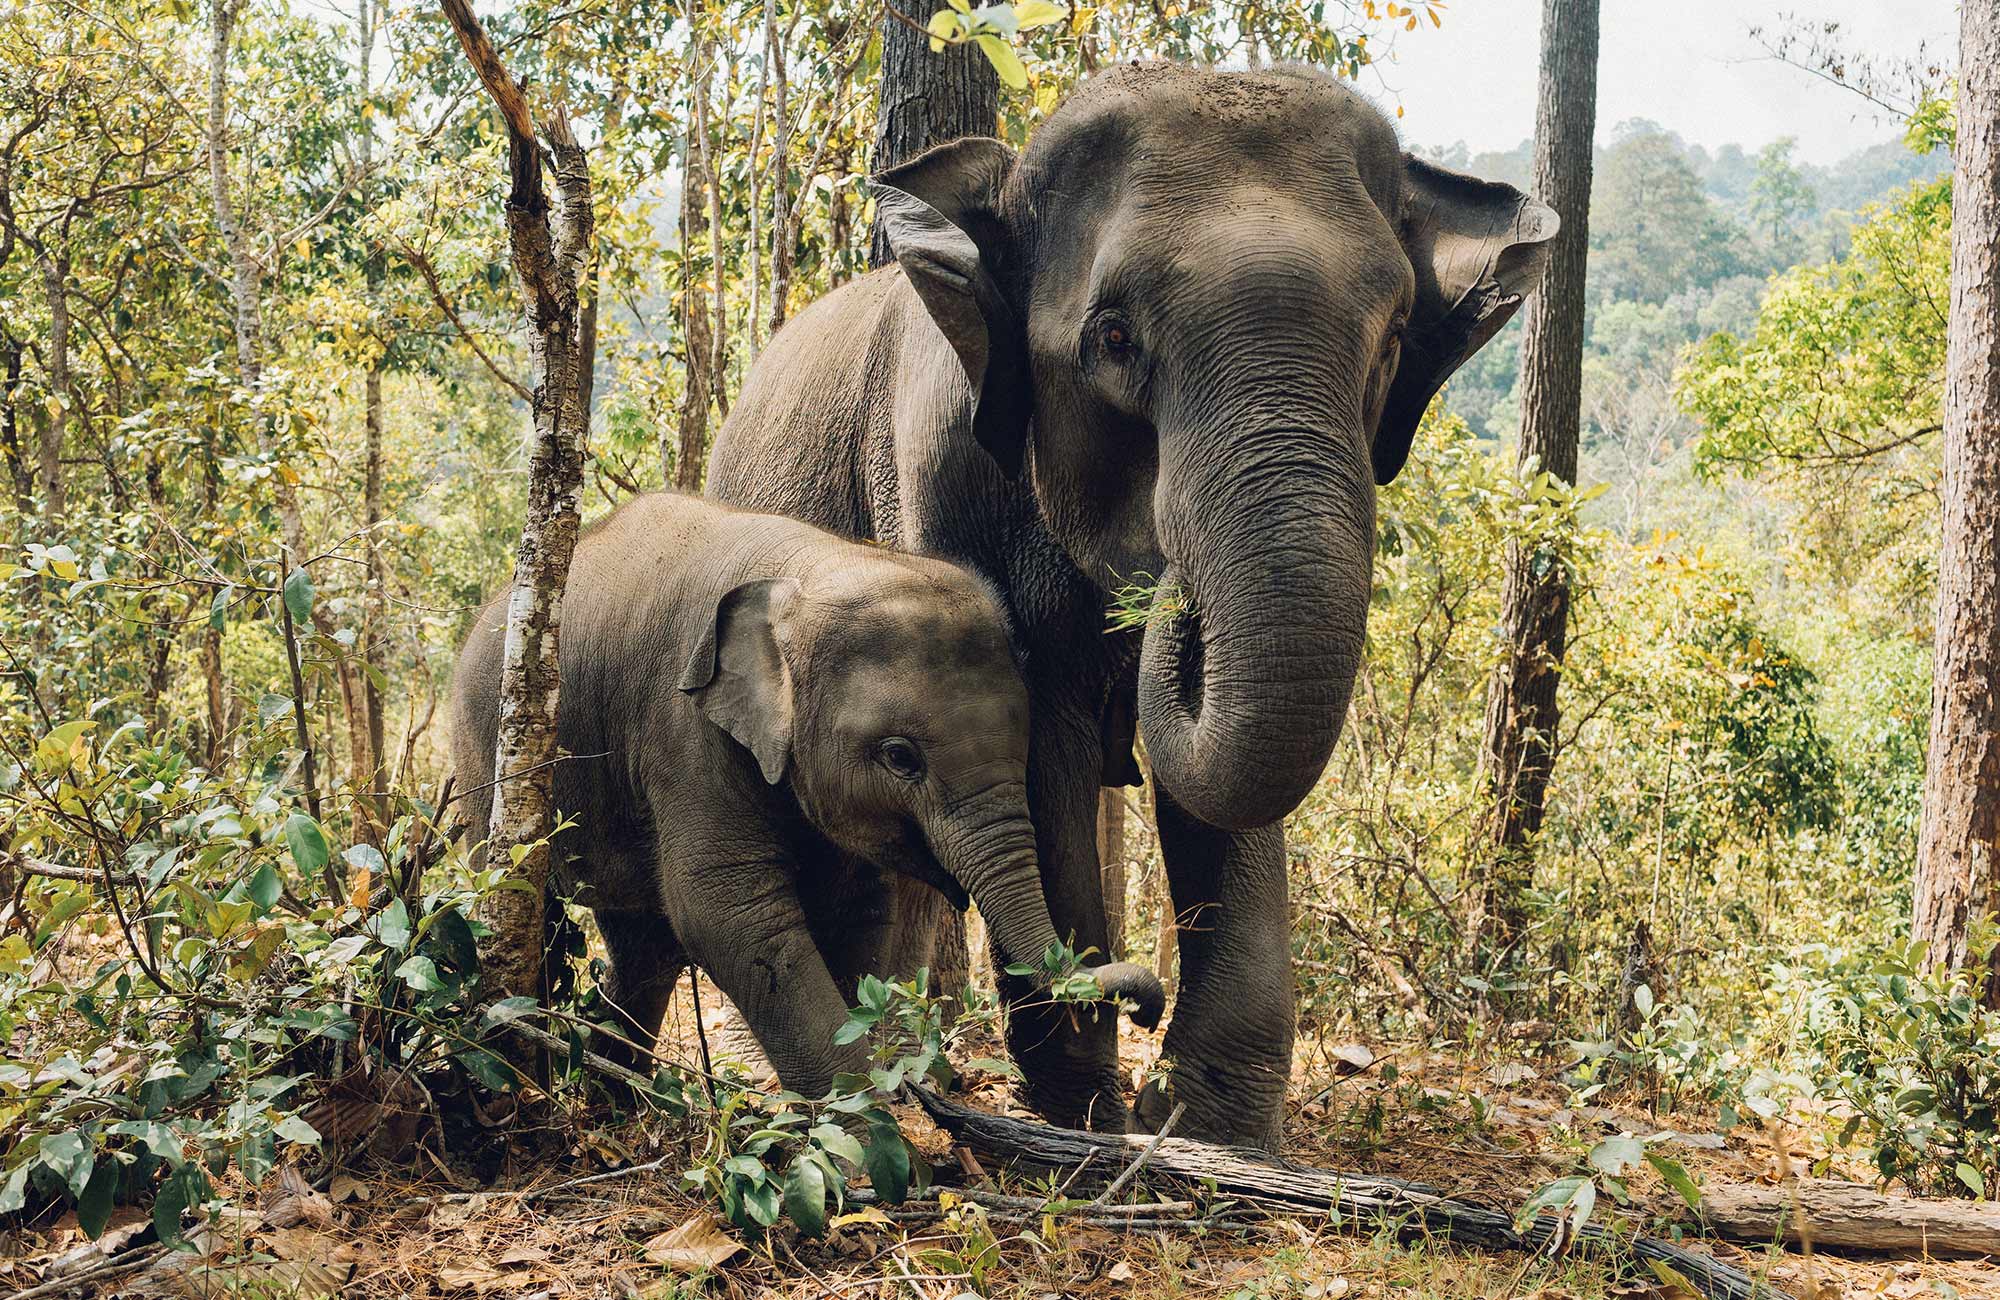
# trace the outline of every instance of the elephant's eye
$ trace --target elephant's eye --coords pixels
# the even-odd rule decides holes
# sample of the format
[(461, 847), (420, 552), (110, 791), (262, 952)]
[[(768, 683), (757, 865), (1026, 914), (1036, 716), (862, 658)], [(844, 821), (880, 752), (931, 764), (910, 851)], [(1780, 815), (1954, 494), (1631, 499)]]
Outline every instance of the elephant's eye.
[(1138, 347), (1129, 323), (1119, 316), (1108, 316), (1100, 320), (1097, 326), (1098, 343), (1105, 355), (1115, 360), (1124, 361), (1134, 355)]
[(904, 781), (914, 782), (922, 779), (925, 772), (924, 761), (916, 745), (908, 739), (893, 736), (885, 739), (877, 746), (877, 759), (891, 774)]

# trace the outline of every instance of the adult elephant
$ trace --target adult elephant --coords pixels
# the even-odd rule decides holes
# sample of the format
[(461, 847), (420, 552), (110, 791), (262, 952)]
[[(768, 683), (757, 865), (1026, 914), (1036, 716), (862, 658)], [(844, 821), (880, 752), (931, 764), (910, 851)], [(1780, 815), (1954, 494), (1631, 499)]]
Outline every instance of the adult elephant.
[[(807, 310), (765, 349), (713, 451), (710, 495), (973, 566), (1003, 590), (1031, 694), (1030, 799), (1048, 902), (1058, 930), (1102, 946), (1106, 926), (1092, 829), (1099, 785), (1137, 781), (1130, 745), (1136, 719), (1156, 777), (1160, 841), (1181, 930), (1181, 987), (1156, 1078), (1139, 1094), (1139, 1117), (1152, 1128), (1184, 1102), (1180, 1134), (1276, 1149), (1295, 1027), (1282, 819), (1316, 783), (1337, 740), (1363, 646), (1374, 548), (1374, 490), (1399, 472), (1424, 409), (1448, 375), (1501, 326), (1539, 279), (1556, 216), (1510, 187), (1456, 174), (1401, 153), (1392, 125), (1348, 87), (1303, 67), (1228, 73), (1171, 64), (1128, 64), (1094, 77), (1042, 126), (1021, 157), (991, 138), (948, 143), (877, 177), (877, 203), (899, 263), (848, 285)], [(1017, 1005), (1008, 1032), (1032, 1104), (1055, 1120), (1116, 1127), (1126, 1120), (1111, 1018), (1086, 1025)], [(1106, 632), (1108, 593), (1137, 584), (1156, 591), (1142, 632)], [(922, 908), (912, 909), (910, 948), (924, 951)]]

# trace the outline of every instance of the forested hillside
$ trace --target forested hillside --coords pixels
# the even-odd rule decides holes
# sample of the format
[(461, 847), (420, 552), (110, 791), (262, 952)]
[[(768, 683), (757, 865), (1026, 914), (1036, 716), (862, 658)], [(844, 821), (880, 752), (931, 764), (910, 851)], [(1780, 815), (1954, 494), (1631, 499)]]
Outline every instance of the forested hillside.
[[(53, 1296), (145, 1277), (205, 1294), (891, 1294), (1181, 1294), (1187, 1277), (1230, 1296), (1687, 1294), (1687, 1278), (1636, 1264), (1633, 1234), (1677, 1235), (1705, 1187), (1828, 1176), (1989, 1206), (2000, 1172), (2000, 1020), (1980, 983), (1995, 931), (1975, 917), (1961, 969), (1931, 963), (1910, 928), (1931, 708), (1953, 217), (1951, 100), (1925, 97), (1908, 133), (1820, 167), (1783, 139), (1704, 150), (1650, 120), (1600, 125), (1591, 190), (1577, 479), (1519, 463), (1521, 318), (1458, 369), (1424, 418), (1407, 468), (1378, 491), (1365, 649), (1331, 764), (1284, 826), (1292, 965), (1299, 1021), (1282, 1136), (1300, 1162), (1438, 1185), (1554, 1236), (1544, 1255), (1453, 1256), (1401, 1206), (1355, 1226), (1161, 1175), (1143, 1209), (1000, 1164), (925, 1121), (904, 1084), (951, 1082), (988, 1110), (1013, 1105), (999, 994), (974, 955), (974, 989), (866, 976), (842, 1043), (872, 1044), (874, 1071), (819, 1099), (761, 1090), (700, 975), (679, 984), (658, 1057), (634, 1072), (607, 1057), (604, 947), (579, 899), (552, 904), (541, 990), (497, 1001), (491, 945), (522, 862), (563, 856), (575, 809), (489, 862), (459, 827), (466, 800), (494, 798), (452, 774), (452, 666), (482, 604), (507, 593), (553, 419), (520, 288), (521, 168), (541, 176), (436, 7), (375, 0), (39, 0), (0, 5), (0, 1028), (0, 1287)], [(1317, 65), (1371, 92), (1381, 51), (1419, 60), (1444, 4), (995, 6), (524, 0), (476, 7), (540, 128), (575, 128), (595, 232), (573, 262), (585, 528), (643, 492), (702, 488), (709, 450), (759, 357), (803, 308), (870, 272), (879, 120), (900, 106), (884, 36), (899, 26), (999, 105), (993, 131), (1019, 150), (1091, 72), (1136, 59)], [(1520, 879), (1499, 870), (1487, 708), (1504, 661), (1508, 557), (1563, 568), (1570, 599), (1548, 806)], [(1099, 820), (1112, 952), (1174, 981), (1200, 923), (1175, 913), (1153, 781), (1114, 790)], [(1104, 595), (1107, 636), (1190, 615), (1156, 574)], [(1531, 190), (1534, 149), (1420, 149), (1443, 166)], [(1076, 952), (1012, 974), (1088, 1002)], [(1724, 1258), (1792, 1286), (1818, 1274), (1779, 1248)], [(1126, 1028), (1127, 1084), (1170, 1070), (1156, 1037)], [(1997, 1275), (1969, 1264), (1899, 1280), (1971, 1297)], [(1611, 1246), (1564, 1253), (1585, 1222), (1611, 1225)], [(1518, 928), (1485, 924), (1499, 890)]]

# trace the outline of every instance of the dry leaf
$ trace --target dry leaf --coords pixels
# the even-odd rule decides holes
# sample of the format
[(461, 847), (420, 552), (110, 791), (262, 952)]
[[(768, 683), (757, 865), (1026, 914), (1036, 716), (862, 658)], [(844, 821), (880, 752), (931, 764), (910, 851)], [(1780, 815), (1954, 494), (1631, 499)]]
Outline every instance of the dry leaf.
[(1109, 1269), (1106, 1274), (1107, 1279), (1115, 1281), (1130, 1281), (1133, 1276), (1133, 1271), (1128, 1261), (1120, 1260)]
[(741, 1251), (742, 1245), (725, 1234), (713, 1216), (705, 1213), (696, 1215), (647, 1241), (643, 1249), (644, 1256), (648, 1261), (681, 1271), (694, 1272), (715, 1269)]
[(436, 1274), (436, 1281), (446, 1290), (471, 1290), (480, 1295), (511, 1292), (518, 1288), (519, 1277), (477, 1260), (463, 1260), (459, 1262), (440, 1265)]
[(1335, 1076), (1339, 1078), (1357, 1074), (1370, 1068), (1376, 1061), (1376, 1054), (1365, 1044), (1351, 1043), (1332, 1047), (1328, 1053), (1335, 1065)]
[(332, 1226), (334, 1215), (333, 1206), (327, 1197), (315, 1191), (295, 1166), (287, 1164), (279, 1170), (275, 1186), (266, 1188), (262, 1198), (264, 1203), (262, 1216), (264, 1223), (273, 1228), (284, 1228), (302, 1224), (323, 1228)]
[(511, 1248), (499, 1256), (497, 1263), (504, 1266), (509, 1265), (546, 1262), (551, 1258), (546, 1250), (531, 1244), (522, 1244)]
[(357, 1201), (368, 1201), (372, 1195), (372, 1189), (369, 1184), (346, 1174), (334, 1176), (329, 1187), (328, 1198), (336, 1205), (352, 1200)]

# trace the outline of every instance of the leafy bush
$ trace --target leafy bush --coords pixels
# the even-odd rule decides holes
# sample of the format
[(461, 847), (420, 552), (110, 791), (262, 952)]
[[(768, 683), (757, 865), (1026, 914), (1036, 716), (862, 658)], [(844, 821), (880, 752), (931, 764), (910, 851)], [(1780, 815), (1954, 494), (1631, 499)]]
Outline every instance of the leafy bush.
[[(1963, 971), (1948, 972), (1928, 960), (1924, 944), (1895, 943), (1856, 952), (1815, 945), (1799, 964), (1778, 967), (1777, 984), (1797, 1001), (1800, 1045), (1810, 1056), (1816, 1086), (1851, 1111), (1834, 1137), (1841, 1146), (1864, 1145), (1883, 1179), (1898, 1179), (1920, 1192), (1990, 1194), (2000, 1169), (2000, 1012), (1981, 1005), (1980, 990)], [(1990, 924), (1979, 927), (1967, 970), (1984, 973), (1998, 937)]]

